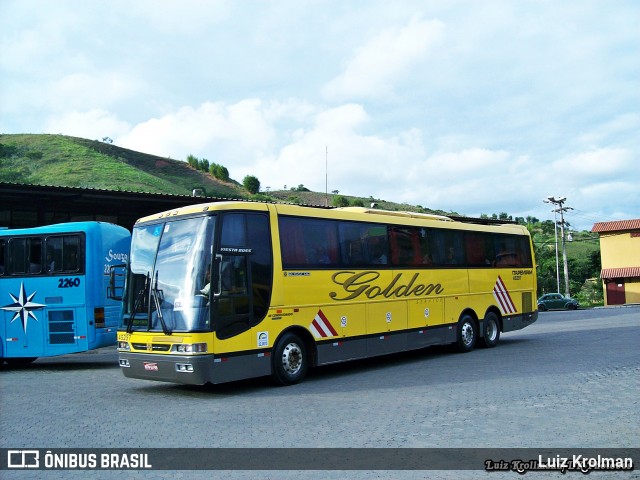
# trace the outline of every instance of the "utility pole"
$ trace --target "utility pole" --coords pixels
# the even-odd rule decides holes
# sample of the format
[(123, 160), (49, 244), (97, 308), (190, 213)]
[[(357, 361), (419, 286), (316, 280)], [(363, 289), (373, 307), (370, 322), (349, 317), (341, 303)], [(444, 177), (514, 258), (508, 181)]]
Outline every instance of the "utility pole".
[[(570, 296), (568, 265), (566, 251), (566, 246), (564, 230), (565, 222), (563, 217), (563, 213), (569, 210), (573, 210), (573, 208), (563, 206), (566, 201), (566, 197), (561, 197), (557, 198), (550, 196), (544, 202), (553, 204), (558, 207), (553, 210), (554, 214), (560, 213), (561, 221), (560, 220), (561, 232), (562, 250), (565, 287), (565, 296)], [(555, 217), (556, 222), (556, 267), (558, 287), (558, 292), (560, 289), (558, 259), (557, 224), (557, 217)]]
[(560, 283), (559, 262), (558, 239), (558, 233), (557, 210), (554, 210), (554, 226), (555, 246), (556, 268), (557, 292), (560, 293)]
[(328, 191), (328, 146), (325, 146), (325, 201), (326, 205), (324, 206), (329, 206)]

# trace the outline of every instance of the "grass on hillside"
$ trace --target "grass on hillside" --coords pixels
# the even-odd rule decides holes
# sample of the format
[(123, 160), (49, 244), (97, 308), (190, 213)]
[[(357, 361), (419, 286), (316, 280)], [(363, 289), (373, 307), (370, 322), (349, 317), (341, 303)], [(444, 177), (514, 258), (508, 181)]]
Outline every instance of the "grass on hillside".
[(239, 197), (243, 196), (242, 190), (235, 185), (221, 182), (211, 176), (192, 169), (186, 162), (140, 153), (102, 142), (59, 135), (26, 135), (0, 135), (0, 181), (17, 183), (94, 188), (114, 190), (190, 195), (194, 188), (201, 188), (207, 196), (222, 196)]

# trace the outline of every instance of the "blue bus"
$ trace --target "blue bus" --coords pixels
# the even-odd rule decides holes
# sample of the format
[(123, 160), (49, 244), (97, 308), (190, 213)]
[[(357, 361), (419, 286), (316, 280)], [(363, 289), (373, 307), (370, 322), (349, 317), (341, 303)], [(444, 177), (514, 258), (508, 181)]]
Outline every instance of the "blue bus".
[(108, 289), (112, 288), (109, 274), (113, 265), (127, 263), (131, 236), (127, 229), (110, 223), (90, 221), (65, 223), (25, 229), (0, 229), (0, 365), (5, 362), (11, 365), (27, 364), (39, 357), (47, 357), (85, 351), (115, 344), (117, 327), (121, 316), (121, 302), (108, 298)]

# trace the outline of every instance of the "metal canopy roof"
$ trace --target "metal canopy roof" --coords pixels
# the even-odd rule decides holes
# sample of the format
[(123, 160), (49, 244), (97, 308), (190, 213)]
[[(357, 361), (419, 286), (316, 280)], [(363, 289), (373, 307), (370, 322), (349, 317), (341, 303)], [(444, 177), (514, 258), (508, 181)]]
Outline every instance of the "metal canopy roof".
[(97, 189), (93, 188), (51, 186), (45, 185), (30, 185), (0, 182), (0, 226), (12, 228), (27, 227), (77, 220), (91, 219), (109, 221), (131, 229), (135, 221), (140, 217), (161, 211), (201, 202), (221, 201), (218, 197), (194, 197), (186, 195), (177, 195)]

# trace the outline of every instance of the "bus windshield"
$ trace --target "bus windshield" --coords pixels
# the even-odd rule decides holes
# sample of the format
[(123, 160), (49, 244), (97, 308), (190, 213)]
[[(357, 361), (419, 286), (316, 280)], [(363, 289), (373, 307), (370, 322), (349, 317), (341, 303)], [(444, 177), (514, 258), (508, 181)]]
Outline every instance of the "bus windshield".
[(137, 330), (158, 331), (169, 334), (175, 331), (184, 332), (210, 330), (209, 309), (209, 276), (211, 268), (211, 261), (214, 218), (210, 216), (171, 221), (161, 224), (134, 227), (133, 240), (138, 247), (131, 253), (129, 276), (125, 292), (123, 324), (129, 331)]

